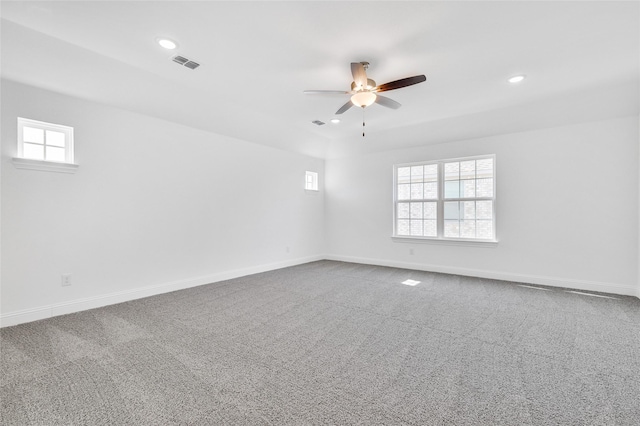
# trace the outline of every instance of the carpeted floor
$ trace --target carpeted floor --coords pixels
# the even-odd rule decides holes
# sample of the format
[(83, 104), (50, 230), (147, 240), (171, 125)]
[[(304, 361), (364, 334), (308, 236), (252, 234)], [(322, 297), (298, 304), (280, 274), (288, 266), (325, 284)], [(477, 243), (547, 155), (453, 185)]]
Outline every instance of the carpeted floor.
[[(576, 294), (557, 289), (535, 289), (499, 281), (328, 261), (321, 261), (27, 324), (1, 329), (1, 425), (251, 425), (255, 424), (318, 425), (640, 425), (640, 300), (630, 297), (603, 298)], [(400, 284), (407, 279), (421, 281), (416, 287)]]

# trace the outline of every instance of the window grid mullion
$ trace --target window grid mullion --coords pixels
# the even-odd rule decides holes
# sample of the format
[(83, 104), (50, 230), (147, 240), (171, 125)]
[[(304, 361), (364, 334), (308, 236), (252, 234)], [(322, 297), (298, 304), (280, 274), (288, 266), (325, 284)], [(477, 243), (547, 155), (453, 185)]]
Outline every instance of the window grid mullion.
[(42, 130), (43, 130), (43, 137), (44, 155), (44, 160), (47, 161), (48, 144), (47, 143), (47, 130), (45, 126)]
[(437, 231), (438, 238), (444, 238), (444, 163), (440, 162), (438, 165), (438, 198), (437, 227), (438, 233)]
[(491, 201), (495, 199), (491, 197), (472, 197), (474, 198), (468, 197), (470, 198), (447, 198), (442, 200), (446, 202), (453, 201)]

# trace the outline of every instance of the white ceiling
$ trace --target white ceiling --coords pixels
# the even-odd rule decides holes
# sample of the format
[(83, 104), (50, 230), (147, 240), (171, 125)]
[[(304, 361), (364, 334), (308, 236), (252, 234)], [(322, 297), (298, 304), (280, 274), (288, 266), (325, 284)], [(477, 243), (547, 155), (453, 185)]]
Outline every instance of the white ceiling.
[[(296, 2), (78, 1), (64, 2), (2, 1), (2, 77), (165, 119), (228, 136), (324, 158), (486, 136), (627, 115), (640, 113), (640, 6), (639, 2), (585, 1), (526, 1)], [(365, 110), (367, 137), (361, 138), (363, 112), (354, 107), (342, 115), (340, 125), (329, 124), (336, 110), (349, 99), (344, 95), (303, 96), (304, 89), (348, 90), (351, 80), (349, 63), (370, 61), (369, 74), (378, 84), (423, 73), (428, 77), (425, 83), (384, 93), (404, 106), (396, 111), (375, 104)], [(196, 71), (174, 64), (169, 58), (177, 53), (203, 64)], [(170, 37), (179, 43), (178, 50), (170, 52), (156, 45), (156, 37)], [(521, 84), (511, 86), (505, 79), (521, 72), (529, 77)], [(310, 123), (317, 119), (327, 122), (323, 127)]]

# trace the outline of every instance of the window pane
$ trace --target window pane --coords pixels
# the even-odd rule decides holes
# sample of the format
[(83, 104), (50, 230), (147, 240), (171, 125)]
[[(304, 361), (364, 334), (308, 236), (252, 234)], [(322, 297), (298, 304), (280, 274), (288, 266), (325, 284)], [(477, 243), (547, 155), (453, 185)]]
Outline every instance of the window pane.
[(402, 167), (397, 169), (397, 171), (398, 181), (397, 179), (398, 184), (405, 183), (409, 183), (410, 181), (410, 167)]
[(423, 207), (424, 217), (426, 219), (437, 219), (437, 203), (433, 202), (426, 202)]
[(25, 143), (23, 146), (23, 157), (29, 159), (44, 160), (44, 145), (40, 145)]
[(446, 163), (445, 166), (445, 180), (458, 180), (459, 178), (459, 167), (460, 163), (456, 162), (452, 163)]
[(416, 237), (423, 236), (433, 238), (456, 238), (491, 240), (495, 238), (494, 220), (495, 170), (494, 158), (481, 158), (479, 159), (451, 160), (425, 164), (411, 165), (396, 168), (397, 195), (396, 206), (396, 234)]
[(493, 158), (488, 159), (476, 160), (476, 167), (477, 171), (476, 172), (477, 178), (486, 178), (493, 177)]
[(445, 198), (459, 198), (460, 196), (459, 185), (460, 187), (460, 181), (456, 180), (457, 181), (446, 181), (445, 184)]
[(410, 185), (408, 184), (400, 184), (402, 185), (398, 185), (398, 200), (406, 200), (410, 199)]
[(428, 165), (424, 166), (424, 176), (425, 182), (437, 182), (438, 178), (438, 165), (436, 164), (431, 164), (433, 165)]
[(459, 206), (459, 202), (445, 202), (444, 205), (444, 218), (445, 220), (450, 219), (459, 219), (460, 217)]
[(493, 178), (488, 178), (486, 179), (479, 179), (475, 182), (477, 182), (477, 190), (476, 197), (493, 197)]
[(64, 148), (56, 147), (51, 147), (47, 146), (46, 149), (46, 156), (45, 158), (47, 161), (64, 162), (66, 161), (65, 156), (65, 150)]
[(423, 203), (411, 203), (411, 210), (410, 214), (412, 219), (422, 219), (423, 217)]
[(474, 201), (470, 201), (468, 202), (462, 202), (462, 212), (464, 220), (465, 219), (475, 219), (476, 215), (476, 205)]
[(472, 160), (470, 161), (464, 161), (460, 163), (460, 178), (463, 179), (474, 179), (475, 177), (476, 160)]
[(306, 171), (305, 174), (305, 189), (317, 191), (318, 189), (318, 182), (317, 178), (318, 174), (316, 172)]
[(422, 183), (424, 179), (423, 178), (423, 171), (424, 167), (422, 166), (412, 166), (411, 169), (411, 182), (414, 183)]
[(475, 238), (476, 236), (476, 221), (474, 220), (464, 220), (460, 222), (460, 236), (463, 238)]
[(472, 198), (476, 196), (476, 181), (474, 180), (464, 180), (462, 181), (461, 182), (462, 190), (462, 194), (461, 198)]
[(486, 239), (494, 239), (493, 232), (493, 225), (492, 221), (488, 220), (478, 220), (476, 225), (477, 227), (477, 238)]
[(476, 204), (476, 217), (479, 219), (491, 219), (493, 218), (492, 209), (492, 201), (477, 201)]
[(411, 220), (411, 224), (410, 235), (413, 236), (423, 236), (423, 221), (421, 220)]
[(423, 184), (421, 183), (412, 183), (411, 186), (411, 199), (422, 199), (423, 197)]
[(409, 235), (410, 228), (409, 224), (410, 220), (398, 220), (397, 229), (397, 234), (400, 235)]
[(437, 224), (436, 220), (425, 220), (424, 223), (424, 236), (432, 237), (436, 237), (437, 235)]
[(424, 184), (424, 198), (427, 199), (437, 199), (438, 197), (438, 191), (437, 182), (429, 182)]
[(455, 220), (445, 220), (444, 225), (444, 236), (447, 237), (459, 237), (459, 221)]
[(61, 147), (65, 147), (65, 134), (61, 132), (51, 131), (47, 130), (46, 133), (46, 144)]
[(398, 203), (397, 208), (397, 217), (400, 219), (409, 218), (409, 203)]
[(25, 126), (23, 128), (23, 141), (28, 142), (40, 144), (44, 144), (44, 130), (36, 128)]

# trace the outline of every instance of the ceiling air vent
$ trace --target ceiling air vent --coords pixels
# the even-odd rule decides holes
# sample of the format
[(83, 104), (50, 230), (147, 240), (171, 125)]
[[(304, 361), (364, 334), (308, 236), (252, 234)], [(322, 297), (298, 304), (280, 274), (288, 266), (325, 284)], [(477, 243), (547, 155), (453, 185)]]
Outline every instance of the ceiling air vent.
[(192, 69), (194, 69), (200, 66), (201, 65), (193, 61), (189, 61), (183, 65), (186, 67)]
[(183, 65), (189, 61), (188, 59), (178, 55), (172, 58), (173, 61), (178, 63), (182, 65)]
[(317, 125), (320, 126), (325, 124), (325, 123), (319, 120), (316, 120), (312, 121), (312, 123)]
[(178, 55), (172, 57), (172, 60), (177, 63), (186, 67), (193, 70), (194, 69), (200, 66), (200, 64), (196, 62), (182, 56)]

